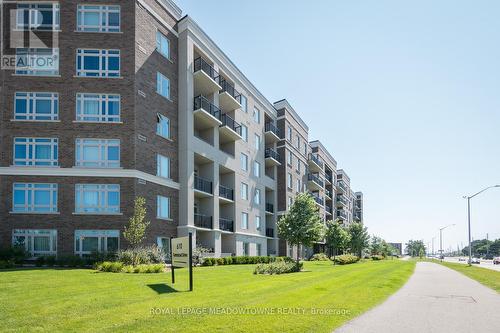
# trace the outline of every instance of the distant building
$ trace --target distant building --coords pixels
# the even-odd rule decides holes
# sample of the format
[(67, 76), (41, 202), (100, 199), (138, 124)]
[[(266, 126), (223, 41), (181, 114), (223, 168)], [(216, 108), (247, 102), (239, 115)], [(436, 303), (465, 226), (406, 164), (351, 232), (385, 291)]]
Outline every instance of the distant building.
[(387, 243), (396, 249), (397, 250), (397, 254), (400, 255), (402, 254), (402, 243)]

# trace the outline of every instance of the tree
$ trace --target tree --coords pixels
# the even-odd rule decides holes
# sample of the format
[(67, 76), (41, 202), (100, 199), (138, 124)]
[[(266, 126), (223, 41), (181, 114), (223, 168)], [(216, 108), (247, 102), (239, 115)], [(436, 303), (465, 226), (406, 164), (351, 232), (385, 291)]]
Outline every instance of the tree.
[(406, 244), (406, 251), (410, 256), (415, 257), (420, 256), (423, 252), (425, 255), (426, 251), (426, 250), (425, 246), (421, 240), (409, 240)]
[(134, 212), (133, 216), (129, 219), (129, 223), (124, 228), (124, 238), (129, 242), (132, 247), (136, 247), (138, 245), (143, 241), (145, 237), (145, 233), (146, 229), (150, 223), (149, 221), (145, 221), (146, 214), (146, 210), (145, 205), (146, 201), (144, 197), (136, 197), (134, 204)]
[(339, 250), (344, 250), (348, 246), (350, 239), (350, 235), (346, 229), (339, 223), (339, 220), (333, 221), (330, 220), (326, 222), (326, 231), (325, 238), (326, 244), (333, 250), (334, 264), (335, 262), (335, 256), (338, 254)]
[[(309, 247), (315, 242), (321, 240), (324, 234), (324, 227), (315, 202), (311, 195), (306, 193), (299, 193), (294, 202), (287, 213), (280, 218), (277, 224), (279, 236), (286, 240), (290, 245), (299, 247), (301, 245)], [(299, 261), (299, 251), (297, 251), (297, 264)]]
[(368, 249), (370, 237), (367, 231), (367, 228), (363, 226), (363, 224), (358, 222), (354, 222), (350, 224), (349, 229), (350, 239), (351, 237), (350, 244), (350, 249), (352, 253), (357, 255), (361, 259), (363, 250)]

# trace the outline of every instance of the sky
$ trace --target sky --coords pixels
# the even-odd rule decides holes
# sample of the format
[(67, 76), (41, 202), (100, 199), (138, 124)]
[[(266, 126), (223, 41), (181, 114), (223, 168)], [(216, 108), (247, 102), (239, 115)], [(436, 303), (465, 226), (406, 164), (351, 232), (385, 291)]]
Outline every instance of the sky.
[[(394, 1), (318, 0), (304, 1), (282, 0), (175, 0), (185, 14), (190, 15), (264, 95), (271, 102), (286, 98), (309, 126), (311, 140), (318, 139), (323, 143), (350, 177), (353, 189), (364, 193), (364, 220), (370, 232), (392, 242), (406, 242), (410, 239), (421, 239), (432, 248), (432, 237), (435, 251), (439, 250), (439, 227), (454, 224), (443, 231), (443, 249), (467, 244), (467, 205), (462, 196), (472, 194), (487, 186), (500, 184), (500, 14), (500, 1), (467, 1), (445, 0)], [(485, 192), (471, 200), (472, 239), (500, 238), (500, 187)]]

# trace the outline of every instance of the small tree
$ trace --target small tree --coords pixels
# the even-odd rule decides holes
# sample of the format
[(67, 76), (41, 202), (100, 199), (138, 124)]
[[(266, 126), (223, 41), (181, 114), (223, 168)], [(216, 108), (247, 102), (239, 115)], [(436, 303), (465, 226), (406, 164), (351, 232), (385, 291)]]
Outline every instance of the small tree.
[(350, 244), (350, 248), (352, 253), (358, 255), (359, 259), (362, 257), (362, 253), (364, 249), (368, 248), (369, 244), (370, 237), (367, 231), (367, 227), (364, 227), (362, 223), (354, 222), (349, 226), (349, 233), (351, 237)]
[[(324, 227), (314, 200), (311, 195), (304, 193), (299, 193), (294, 202), (287, 213), (279, 219), (277, 225), (279, 235), (289, 243), (290, 245), (299, 247), (300, 245), (307, 246), (312, 246), (313, 242), (318, 241), (323, 237), (324, 231)], [(297, 265), (299, 262), (299, 251), (297, 251)]]
[(346, 248), (350, 241), (350, 235), (346, 229), (340, 225), (339, 220), (333, 221), (330, 220), (326, 222), (326, 230), (325, 239), (326, 243), (333, 251), (334, 265), (335, 263), (335, 256), (338, 254), (339, 250), (342, 250)]
[(136, 197), (134, 204), (134, 212), (133, 216), (129, 219), (129, 223), (124, 228), (124, 238), (129, 242), (132, 247), (136, 247), (138, 245), (143, 241), (145, 237), (145, 233), (146, 229), (150, 223), (149, 221), (145, 221), (146, 214), (146, 210), (145, 205), (146, 201), (144, 197)]

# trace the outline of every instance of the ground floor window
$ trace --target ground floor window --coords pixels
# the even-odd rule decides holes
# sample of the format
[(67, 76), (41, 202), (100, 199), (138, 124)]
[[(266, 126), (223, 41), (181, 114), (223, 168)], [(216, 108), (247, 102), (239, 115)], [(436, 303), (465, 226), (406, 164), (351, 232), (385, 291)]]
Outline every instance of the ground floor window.
[(262, 254), (262, 245), (259, 243), (257, 243), (256, 246), (257, 256), (261, 256)]
[(247, 242), (243, 242), (243, 255), (245, 256), (249, 256), (249, 243)]
[(33, 257), (55, 255), (57, 254), (57, 230), (47, 230), (25, 229), (15, 229), (13, 231), (12, 242), (14, 246), (18, 246), (22, 247)]
[(166, 237), (157, 237), (157, 246), (164, 252), (166, 256), (166, 260), (170, 260), (170, 239)]
[(119, 238), (120, 234), (119, 230), (75, 230), (75, 254), (82, 256), (89, 255), (93, 253), (111, 253), (119, 251)]

